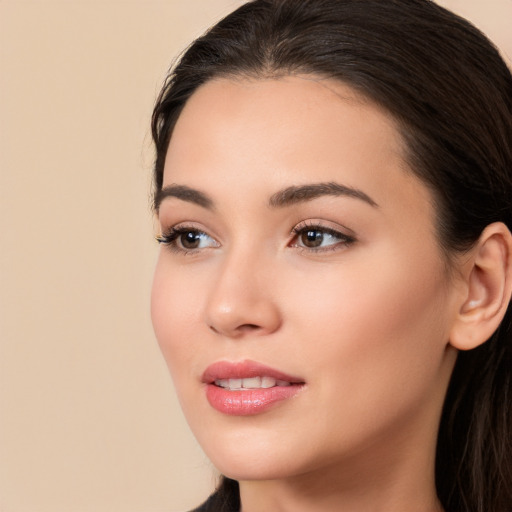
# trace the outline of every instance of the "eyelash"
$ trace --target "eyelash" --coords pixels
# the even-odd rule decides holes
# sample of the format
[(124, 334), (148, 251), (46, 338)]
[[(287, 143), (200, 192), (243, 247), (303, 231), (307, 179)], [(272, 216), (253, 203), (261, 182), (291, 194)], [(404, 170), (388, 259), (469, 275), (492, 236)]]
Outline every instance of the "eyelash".
[[(356, 238), (345, 234), (339, 231), (315, 222), (304, 222), (293, 228), (292, 232), (295, 242), (292, 243), (292, 246), (304, 251), (307, 251), (311, 253), (319, 253), (339, 250), (342, 247), (347, 247), (357, 241)], [(314, 231), (322, 233), (324, 235), (329, 235), (339, 240), (337, 243), (331, 244), (325, 247), (314, 248), (296, 245), (298, 238), (305, 233)]]
[(175, 227), (172, 227), (167, 231), (156, 237), (157, 242), (168, 247), (174, 252), (185, 254), (194, 253), (204, 248), (190, 248), (180, 247), (178, 244), (181, 236), (187, 233), (193, 233), (197, 236), (201, 236), (203, 235), (213, 239), (205, 232), (193, 226), (179, 226)]
[[(324, 226), (318, 223), (311, 222), (309, 223), (302, 223), (293, 228), (291, 232), (293, 238), (290, 246), (303, 251), (307, 251), (311, 253), (318, 253), (339, 250), (340, 246), (347, 247), (357, 241), (355, 237), (344, 234), (332, 228)], [(215, 240), (205, 232), (193, 226), (178, 226), (171, 228), (166, 232), (156, 237), (157, 242), (168, 247), (174, 252), (180, 253), (185, 255), (197, 252), (208, 247), (198, 248), (186, 248), (178, 245), (180, 237), (187, 233), (193, 233), (197, 236), (204, 236)], [(298, 245), (297, 241), (300, 236), (308, 232), (316, 232), (331, 236), (339, 240), (338, 242), (329, 245), (325, 247), (310, 247)], [(212, 247), (218, 247), (218, 244)]]

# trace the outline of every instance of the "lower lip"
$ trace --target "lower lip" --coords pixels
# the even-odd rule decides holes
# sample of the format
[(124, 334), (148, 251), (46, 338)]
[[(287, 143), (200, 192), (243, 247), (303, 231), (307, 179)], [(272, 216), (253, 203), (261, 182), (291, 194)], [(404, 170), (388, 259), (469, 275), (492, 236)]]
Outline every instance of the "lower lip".
[(293, 384), (289, 386), (275, 386), (271, 388), (252, 389), (231, 391), (213, 384), (206, 385), (206, 394), (208, 401), (213, 408), (224, 414), (238, 416), (256, 415), (268, 410), (278, 403), (293, 397), (300, 391), (303, 386), (302, 384)]

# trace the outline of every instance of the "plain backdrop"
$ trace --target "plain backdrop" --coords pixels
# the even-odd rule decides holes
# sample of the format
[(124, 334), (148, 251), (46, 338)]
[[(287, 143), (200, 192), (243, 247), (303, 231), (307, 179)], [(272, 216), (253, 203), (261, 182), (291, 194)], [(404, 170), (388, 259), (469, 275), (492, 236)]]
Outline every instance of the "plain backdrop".
[[(215, 484), (215, 472), (188, 431), (176, 400), (168, 373), (153, 336), (149, 314), (149, 292), (157, 248), (150, 205), (150, 181), (153, 156), (149, 133), (149, 120), (154, 100), (172, 59), (202, 31), (242, 2), (231, 0), (0, 0), (0, 512), (169, 512), (191, 508), (207, 496)], [(510, 64), (512, 53), (512, 0), (445, 0), (440, 2), (471, 19), (501, 47)]]

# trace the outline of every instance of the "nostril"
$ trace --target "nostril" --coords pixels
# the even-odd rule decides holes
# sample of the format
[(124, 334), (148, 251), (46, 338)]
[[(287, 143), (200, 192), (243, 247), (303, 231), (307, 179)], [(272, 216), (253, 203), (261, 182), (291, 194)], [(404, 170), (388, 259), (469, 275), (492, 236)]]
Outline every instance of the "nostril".
[[(255, 324), (243, 324), (237, 327), (236, 327), (233, 333), (234, 335), (235, 333), (236, 332), (241, 333), (248, 332), (252, 332), (256, 330), (259, 330), (261, 327)], [(209, 329), (213, 331), (213, 332), (217, 334), (221, 334), (223, 332), (212, 325), (208, 325)]]
[(238, 330), (243, 331), (251, 331), (259, 329), (261, 327), (255, 324), (244, 324), (240, 326), (239, 325)]

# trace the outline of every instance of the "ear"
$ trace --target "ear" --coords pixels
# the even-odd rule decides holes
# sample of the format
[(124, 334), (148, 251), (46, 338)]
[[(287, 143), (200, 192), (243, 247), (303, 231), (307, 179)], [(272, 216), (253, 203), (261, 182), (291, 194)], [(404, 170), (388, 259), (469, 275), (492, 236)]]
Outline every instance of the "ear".
[(480, 345), (489, 339), (499, 326), (505, 314), (511, 298), (512, 290), (512, 236), (505, 224), (499, 222), (491, 224), (485, 228), (475, 246), (470, 252), (470, 260), (464, 265), (465, 295), (450, 333), (450, 344), (460, 350), (470, 350)]

